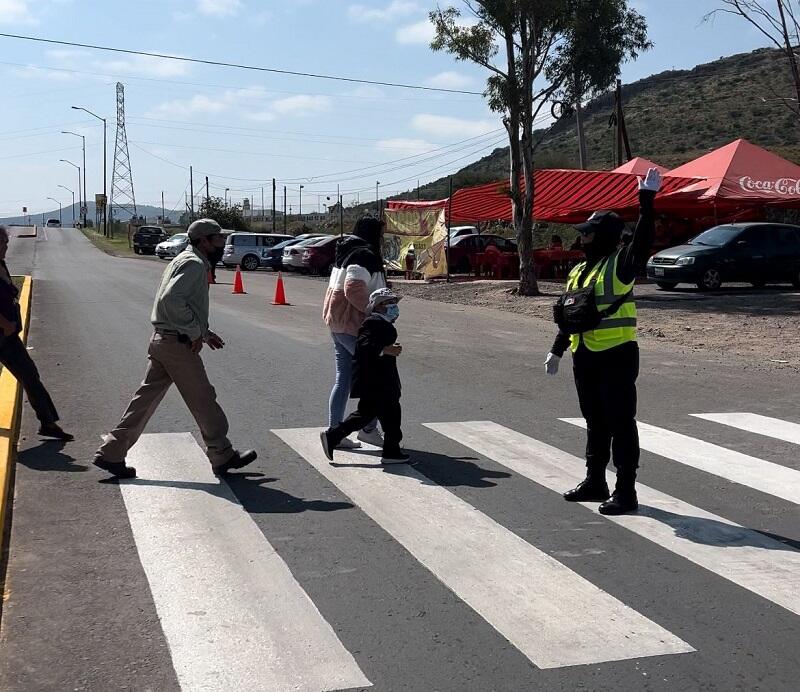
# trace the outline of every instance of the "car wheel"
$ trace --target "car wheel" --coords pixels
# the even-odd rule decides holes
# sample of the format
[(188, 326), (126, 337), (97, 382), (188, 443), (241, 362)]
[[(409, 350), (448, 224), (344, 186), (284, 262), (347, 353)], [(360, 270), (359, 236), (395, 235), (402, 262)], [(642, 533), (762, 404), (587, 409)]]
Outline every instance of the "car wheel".
[(722, 283), (722, 277), (718, 268), (712, 268), (714, 267), (705, 270), (697, 284), (701, 290), (713, 291), (719, 289)]
[(677, 286), (677, 282), (656, 282), (657, 287), (662, 290), (672, 290)]
[(246, 255), (242, 260), (241, 265), (241, 269), (245, 271), (254, 271), (258, 269), (260, 262), (256, 256), (252, 255)]

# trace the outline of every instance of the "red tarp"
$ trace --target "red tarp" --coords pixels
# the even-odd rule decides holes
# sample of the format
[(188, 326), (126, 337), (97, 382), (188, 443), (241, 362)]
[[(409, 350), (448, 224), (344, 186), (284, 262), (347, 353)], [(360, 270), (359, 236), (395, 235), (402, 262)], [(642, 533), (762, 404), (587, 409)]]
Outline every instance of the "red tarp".
[(705, 179), (697, 182), (665, 200), (665, 206), (669, 208), (675, 207), (692, 212), (718, 213), (728, 215), (761, 209), (765, 206), (776, 206), (788, 208), (800, 208), (800, 166), (778, 156), (743, 139), (739, 139), (669, 172), (670, 176)]
[[(627, 220), (635, 220), (638, 215), (638, 176), (630, 173), (543, 169), (535, 171), (534, 218), (538, 221), (546, 221), (564, 223), (579, 223), (586, 220), (594, 211), (604, 209), (614, 210)], [(512, 220), (511, 203), (508, 194), (508, 183), (504, 181), (457, 190), (453, 195), (450, 222), (455, 222), (503, 220), (508, 221)], [(685, 178), (665, 177), (660, 197), (685, 187), (697, 181)]]
[(425, 201), (391, 200), (388, 201), (387, 205), (387, 209), (396, 210), (408, 210), (431, 209), (439, 209), (446, 208), (448, 200), (444, 198), (443, 200)]
[(662, 175), (667, 173), (668, 169), (642, 157), (636, 157), (621, 166), (611, 171), (617, 173), (631, 173), (642, 176), (646, 175), (651, 168), (656, 168)]

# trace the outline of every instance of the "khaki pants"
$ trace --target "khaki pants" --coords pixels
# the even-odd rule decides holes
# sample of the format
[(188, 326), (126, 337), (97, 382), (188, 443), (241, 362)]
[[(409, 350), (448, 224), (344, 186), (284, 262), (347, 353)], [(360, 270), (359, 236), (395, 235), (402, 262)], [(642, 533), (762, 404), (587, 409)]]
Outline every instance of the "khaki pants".
[(227, 435), (229, 426), (225, 413), (217, 402), (215, 389), (210, 383), (201, 357), (191, 352), (189, 343), (179, 343), (177, 336), (153, 334), (148, 351), (148, 366), (144, 380), (135, 394), (117, 427), (104, 437), (104, 442), (97, 452), (108, 462), (123, 462), (129, 449), (136, 443), (170, 386), (174, 383), (199, 426), (206, 448), (206, 452), (212, 466), (218, 466), (229, 460), (234, 452)]

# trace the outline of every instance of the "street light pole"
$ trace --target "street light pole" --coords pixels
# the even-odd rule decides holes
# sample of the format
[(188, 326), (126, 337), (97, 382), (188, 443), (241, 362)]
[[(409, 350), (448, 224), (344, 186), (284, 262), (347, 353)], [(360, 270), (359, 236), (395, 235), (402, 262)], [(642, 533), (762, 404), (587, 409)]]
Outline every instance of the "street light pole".
[[(81, 168), (77, 165), (70, 161), (64, 159), (60, 159), (60, 162), (64, 162), (76, 168), (78, 172), (78, 195), (79, 203), (80, 205), (81, 189)], [(85, 228), (85, 222), (84, 225)]]
[(47, 199), (54, 201), (59, 205), (59, 222), (61, 225), (62, 221), (62, 206), (60, 202), (56, 199), (52, 197), (47, 197)]
[(227, 196), (230, 189), (231, 188), (225, 188), (224, 197), (224, 205), (226, 209), (228, 206)]
[[(83, 111), (103, 122), (103, 194), (104, 198), (103, 215), (103, 230), (104, 236), (108, 237), (107, 216), (107, 208), (108, 204), (107, 195), (107, 120), (99, 116), (85, 108), (72, 106), (72, 109)], [(85, 168), (85, 160), (84, 162), (84, 170)]]
[(302, 220), (302, 191), (304, 187), (304, 185), (300, 185), (299, 188), (299, 215), (301, 222)]
[(376, 213), (380, 218), (380, 207), (379, 188), (380, 182), (376, 180)]
[(72, 208), (71, 206), (72, 214), (72, 221), (74, 227), (75, 215), (75, 193), (71, 189), (59, 184), (58, 187), (66, 190), (71, 193), (72, 197)]
[(84, 229), (87, 225), (86, 220), (86, 216), (88, 209), (88, 201), (86, 195), (86, 153), (85, 136), (72, 132), (66, 131), (62, 131), (62, 134), (67, 134), (79, 137), (82, 139), (83, 156), (83, 202), (82, 207), (83, 225)]

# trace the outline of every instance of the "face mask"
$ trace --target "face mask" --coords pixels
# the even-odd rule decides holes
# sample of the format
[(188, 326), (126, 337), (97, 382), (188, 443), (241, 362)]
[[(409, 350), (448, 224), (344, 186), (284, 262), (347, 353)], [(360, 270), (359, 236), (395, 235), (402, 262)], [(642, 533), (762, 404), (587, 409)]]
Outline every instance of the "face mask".
[(391, 304), (386, 306), (384, 314), (389, 321), (394, 322), (399, 318), (400, 313), (400, 309), (398, 304)]

